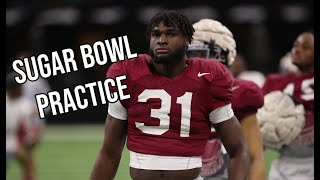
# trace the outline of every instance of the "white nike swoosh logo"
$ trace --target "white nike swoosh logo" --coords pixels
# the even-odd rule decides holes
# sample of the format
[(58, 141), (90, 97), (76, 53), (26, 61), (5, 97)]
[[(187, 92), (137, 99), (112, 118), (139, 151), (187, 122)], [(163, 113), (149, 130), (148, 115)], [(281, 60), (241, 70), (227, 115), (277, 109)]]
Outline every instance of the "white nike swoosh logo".
[(201, 73), (199, 72), (197, 76), (200, 77), (206, 75), (211, 73)]
[(234, 86), (230, 89), (233, 91), (239, 88), (238, 84), (237, 86)]

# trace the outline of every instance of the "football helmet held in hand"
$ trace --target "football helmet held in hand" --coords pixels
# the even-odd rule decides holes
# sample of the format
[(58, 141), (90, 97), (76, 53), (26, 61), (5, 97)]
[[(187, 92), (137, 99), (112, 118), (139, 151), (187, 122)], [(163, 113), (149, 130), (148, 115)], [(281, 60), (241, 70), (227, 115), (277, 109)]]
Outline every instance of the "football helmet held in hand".
[(305, 111), (303, 105), (295, 102), (292, 97), (280, 91), (274, 91), (269, 93), (264, 96), (264, 106), (258, 109), (257, 116), (258, 124), (259, 124), (264, 146), (270, 148), (275, 149), (279, 149), (286, 145), (290, 144), (301, 132), (305, 124)]

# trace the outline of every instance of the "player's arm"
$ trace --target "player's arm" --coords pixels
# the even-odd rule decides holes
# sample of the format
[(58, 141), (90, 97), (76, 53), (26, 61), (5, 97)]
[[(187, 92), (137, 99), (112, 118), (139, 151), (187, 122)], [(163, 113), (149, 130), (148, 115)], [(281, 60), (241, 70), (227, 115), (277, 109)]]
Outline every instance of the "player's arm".
[(255, 112), (254, 114), (244, 117), (241, 122), (241, 125), (244, 136), (244, 138), (248, 148), (250, 159), (250, 163), (249, 180), (265, 180), (266, 176), (264, 160), (263, 146), (261, 134), (259, 128)]
[(235, 116), (232, 116), (231, 118), (225, 121), (218, 123), (214, 124), (214, 127), (227, 151), (230, 158), (230, 162), (228, 170), (228, 179), (231, 180), (247, 180), (247, 178), (249, 170), (250, 161), (246, 144), (245, 143), (243, 135), (240, 124), (238, 120)]
[(247, 180), (249, 169), (250, 161), (248, 151), (244, 139), (240, 124), (238, 120), (234, 115), (233, 110), (231, 106), (232, 95), (233, 78), (228, 69), (221, 63), (217, 63), (215, 69), (215, 76), (211, 83), (210, 90), (212, 96), (214, 97), (211, 104), (212, 110), (209, 115), (209, 118), (219, 136), (221, 141), (225, 147), (228, 153), (230, 160), (228, 171), (228, 180)]
[(263, 145), (262, 138), (258, 122), (256, 116), (258, 109), (262, 107), (264, 103), (264, 98), (262, 90), (257, 85), (252, 82), (246, 81), (242, 81), (242, 89), (237, 93), (241, 94), (241, 98), (234, 98), (233, 101), (238, 104), (233, 106), (235, 115), (240, 121), (246, 144), (248, 148), (250, 159), (250, 163), (249, 180), (255, 180), (257, 179), (262, 180), (266, 180), (265, 165), (264, 160)]
[[(108, 110), (108, 114), (105, 125), (104, 139), (101, 147), (95, 162), (91, 175), (90, 180), (111, 180), (115, 177), (119, 164), (126, 139), (127, 135), (127, 110), (120, 101), (118, 101), (113, 103), (109, 103)], [(125, 61), (120, 61), (122, 62), (113, 63), (108, 69), (106, 76), (106, 78), (114, 78), (120, 75), (126, 74), (125, 66), (124, 65)], [(111, 89), (112, 93), (117, 91), (116, 87), (112, 87)]]
[(90, 180), (112, 180), (115, 176), (118, 168), (125, 142), (127, 134), (127, 121), (118, 119), (108, 114), (106, 121), (105, 126), (104, 138), (103, 143), (99, 152), (92, 171), (91, 175)]

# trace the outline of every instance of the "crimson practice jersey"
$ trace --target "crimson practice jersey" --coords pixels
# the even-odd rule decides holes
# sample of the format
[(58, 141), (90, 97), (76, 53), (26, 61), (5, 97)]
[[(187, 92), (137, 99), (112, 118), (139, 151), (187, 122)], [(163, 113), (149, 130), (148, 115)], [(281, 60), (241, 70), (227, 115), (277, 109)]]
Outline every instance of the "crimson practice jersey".
[(128, 135), (127, 146), (129, 150), (140, 153), (156, 155), (171, 156), (201, 156), (210, 133), (211, 122), (209, 120), (209, 114), (217, 108), (231, 103), (232, 92), (231, 87), (233, 82), (233, 78), (226, 67), (217, 61), (208, 60), (196, 58), (186, 59), (187, 67), (178, 75), (171, 79), (157, 74), (152, 65), (150, 55), (140, 55), (136, 59), (122, 61), (114, 64), (108, 70), (107, 77), (113, 78), (117, 76), (125, 74), (127, 78), (124, 83), (128, 86), (124, 93), (132, 95), (130, 99), (121, 101), (122, 106), (127, 109), (128, 119)]
[[(240, 122), (246, 117), (250, 115), (255, 114), (259, 108), (263, 106), (264, 101), (264, 97), (261, 89), (254, 82), (245, 80), (238, 79), (234, 79), (232, 90), (233, 94), (232, 101), (232, 108), (236, 117), (237, 117)], [(224, 161), (222, 152), (221, 147), (221, 142), (216, 139), (208, 140), (205, 148), (205, 152), (202, 157), (202, 162), (203, 164), (201, 174), (203, 176), (211, 176), (219, 172), (223, 172), (221, 169), (227, 168)], [(218, 138), (216, 131), (211, 133), (212, 138)]]
[[(232, 88), (233, 97), (232, 98), (232, 108), (234, 112), (235, 116), (236, 116), (240, 123), (244, 118), (257, 112), (257, 110), (263, 106), (264, 100), (264, 96), (262, 91), (260, 87), (255, 84), (254, 82), (246, 80), (243, 80), (235, 78), (234, 81)], [(217, 133), (213, 132), (211, 137), (217, 137)]]
[(264, 97), (261, 89), (254, 82), (245, 80), (238, 79), (234, 79), (234, 83), (232, 88), (233, 92), (232, 103), (232, 108), (236, 117), (237, 117), (240, 122), (244, 118), (249, 115), (256, 113), (259, 108), (263, 106), (264, 101)]
[[(283, 74), (272, 74), (267, 77), (263, 90), (264, 94), (266, 94), (272, 91), (279, 90), (292, 96), (301, 103), (303, 104), (306, 112), (306, 123), (304, 128), (299, 136), (298, 136), (293, 144), (300, 146), (313, 146), (314, 142), (314, 72), (302, 75), (290, 74), (281, 75)], [(300, 151), (300, 155), (301, 153), (303, 151)], [(313, 149), (312, 152), (313, 154)]]

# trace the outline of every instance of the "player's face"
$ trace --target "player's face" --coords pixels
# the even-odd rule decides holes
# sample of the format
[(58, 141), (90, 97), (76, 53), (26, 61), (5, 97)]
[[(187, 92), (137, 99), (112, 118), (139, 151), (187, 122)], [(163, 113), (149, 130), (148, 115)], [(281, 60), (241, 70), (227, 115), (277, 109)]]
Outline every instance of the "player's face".
[(158, 26), (154, 27), (154, 28), (151, 32), (149, 51), (149, 53), (153, 58), (155, 63), (167, 64), (171, 64), (183, 60), (185, 55), (188, 42), (186, 38), (177, 27), (170, 27), (166, 26), (163, 22), (160, 22)]
[(314, 38), (313, 34), (309, 33), (304, 33), (299, 36), (298, 37), (294, 43), (291, 51), (292, 55), (292, 63), (298, 66), (299, 67), (305, 67), (312, 66), (314, 62)]
[(14, 98), (18, 98), (22, 96), (23, 90), (21, 85), (17, 86), (13, 88), (10, 90), (10, 94), (11, 98), (16, 99)]

